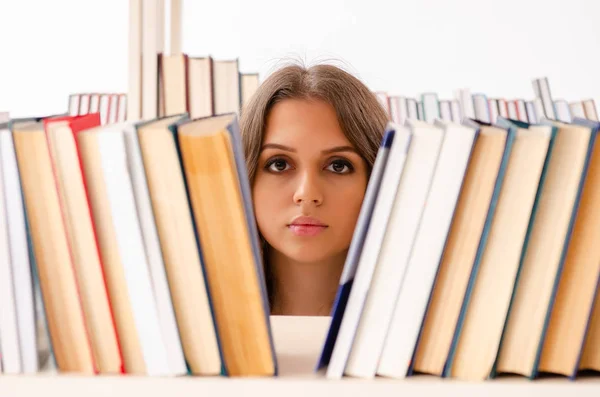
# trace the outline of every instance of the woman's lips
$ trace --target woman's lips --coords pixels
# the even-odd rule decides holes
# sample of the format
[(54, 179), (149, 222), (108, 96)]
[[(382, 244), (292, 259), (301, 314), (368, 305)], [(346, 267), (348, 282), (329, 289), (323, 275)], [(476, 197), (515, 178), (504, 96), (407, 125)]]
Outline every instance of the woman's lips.
[(315, 218), (304, 216), (294, 218), (293, 222), (288, 225), (288, 227), (295, 235), (300, 236), (315, 236), (319, 234), (327, 228), (328, 226)]

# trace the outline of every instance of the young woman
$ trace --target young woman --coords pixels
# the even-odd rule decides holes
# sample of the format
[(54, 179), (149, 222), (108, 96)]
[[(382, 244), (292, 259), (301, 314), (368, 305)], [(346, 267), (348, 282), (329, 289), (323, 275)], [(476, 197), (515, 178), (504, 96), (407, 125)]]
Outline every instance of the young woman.
[(387, 114), (373, 93), (355, 77), (335, 66), (321, 65), (306, 68), (294, 65), (285, 67), (270, 75), (261, 85), (242, 113), (240, 124), (259, 232), (261, 236), (270, 306), (272, 314), (291, 315), (329, 315), (369, 178), (388, 118)]

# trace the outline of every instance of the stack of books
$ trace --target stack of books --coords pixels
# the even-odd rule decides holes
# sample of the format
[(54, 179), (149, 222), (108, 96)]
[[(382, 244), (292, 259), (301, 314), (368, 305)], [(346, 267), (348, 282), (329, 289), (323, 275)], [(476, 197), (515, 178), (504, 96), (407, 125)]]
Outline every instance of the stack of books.
[(192, 120), (184, 114), (135, 123), (130, 122), (101, 125), (99, 112), (82, 116), (63, 116), (11, 120), (0, 125), (0, 348), (3, 372), (12, 374), (51, 371), (97, 374), (273, 376), (277, 373), (262, 267), (261, 253), (235, 113)]

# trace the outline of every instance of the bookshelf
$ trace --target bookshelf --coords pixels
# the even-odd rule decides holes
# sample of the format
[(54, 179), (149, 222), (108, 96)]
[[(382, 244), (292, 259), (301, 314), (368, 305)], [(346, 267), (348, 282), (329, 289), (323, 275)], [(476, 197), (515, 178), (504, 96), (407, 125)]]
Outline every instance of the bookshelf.
[(598, 396), (600, 389), (600, 378), (580, 378), (573, 382), (560, 378), (549, 378), (532, 381), (519, 377), (509, 377), (483, 382), (466, 382), (442, 379), (422, 375), (400, 380), (383, 379), (365, 380), (346, 377), (337, 381), (325, 379), (322, 374), (313, 372), (329, 323), (329, 317), (302, 317), (272, 316), (271, 320), (281, 375), (275, 378), (178, 377), (174, 378), (127, 376), (101, 376), (91, 377), (72, 375), (40, 374), (33, 376), (1, 376), (0, 381), (0, 396), (25, 397), (47, 394), (68, 397), (74, 396), (99, 397), (144, 396), (225, 395), (306, 397), (331, 396), (335, 395), (354, 396), (376, 395), (381, 396), (418, 396), (429, 395), (455, 397), (485, 396), (490, 397), (502, 396), (521, 397), (577, 395), (579, 397)]

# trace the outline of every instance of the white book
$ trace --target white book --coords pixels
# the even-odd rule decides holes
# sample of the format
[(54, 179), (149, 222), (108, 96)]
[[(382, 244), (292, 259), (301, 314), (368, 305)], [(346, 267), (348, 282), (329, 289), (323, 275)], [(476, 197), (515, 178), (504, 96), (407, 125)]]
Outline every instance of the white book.
[(487, 97), (483, 94), (475, 94), (473, 96), (474, 112), (474, 116), (477, 120), (489, 123), (491, 122), (490, 113), (490, 107), (488, 103)]
[(157, 308), (155, 302), (152, 281), (146, 256), (142, 234), (136, 208), (133, 189), (126, 159), (125, 139), (122, 131), (108, 128), (100, 131), (97, 136), (102, 167), (118, 250), (123, 268), (129, 297), (131, 303), (134, 321), (146, 367), (146, 372), (148, 376), (169, 375), (169, 371), (167, 350), (163, 340)]
[(585, 113), (583, 102), (573, 102), (569, 104), (569, 106), (570, 112), (573, 118), (586, 118)]
[(462, 114), (460, 106), (460, 102), (456, 99), (455, 99), (451, 101), (451, 109), (452, 121), (459, 123), (463, 119)]
[(441, 119), (444, 120), (448, 121), (452, 121), (452, 111), (450, 101), (444, 100), (443, 100), (439, 102), (440, 114)]
[(405, 267), (411, 251), (414, 239), (429, 188), (432, 175), (436, 165), (443, 137), (443, 130), (418, 121), (409, 121), (406, 126), (412, 131), (411, 144), (391, 211), (387, 214), (389, 218), (387, 229), (380, 249), (380, 253), (352, 349), (351, 356), (346, 369), (347, 374), (359, 377), (371, 378), (375, 375), (383, 348), (385, 339), (391, 320), (396, 298), (402, 282)]
[(508, 103), (507, 101), (508, 113), (508, 118), (515, 120), (519, 120), (519, 115), (517, 107), (517, 103), (514, 101), (509, 101)]
[(4, 185), (4, 189), (10, 251), (19, 335), (19, 347), (21, 358), (21, 371), (26, 374), (32, 374), (38, 372), (38, 363), (34, 300), (33, 296), (32, 277), (27, 236), (24, 205), (16, 156), (12, 135), (8, 129), (0, 130), (0, 154), (2, 170), (2, 181)]
[(426, 93), (422, 95), (423, 118), (420, 118), (428, 123), (432, 123), (435, 120), (440, 118), (440, 110), (438, 97), (436, 93)]
[(452, 123), (439, 122), (435, 125), (445, 131), (444, 138), (421, 220), (406, 269), (402, 287), (399, 292), (384, 348), (384, 353), (379, 364), (378, 375), (399, 378), (404, 378), (408, 371), (416, 344), (447, 237), (477, 131), (476, 129)]
[(467, 118), (474, 119), (476, 116), (474, 104), (474, 99), (469, 89), (460, 89), (455, 91), (454, 96), (458, 100), (462, 117)]
[(554, 101), (554, 103), (555, 113), (558, 120), (563, 122), (570, 123), (572, 120), (570, 109), (569, 105), (566, 100), (560, 99), (558, 99)]
[(403, 124), (408, 117), (408, 111), (407, 98), (400, 96), (391, 96), (390, 99), (390, 105), (391, 115), (392, 121), (398, 124)]
[(593, 121), (598, 121), (598, 116), (595, 105), (594, 100), (590, 99), (583, 101), (584, 111), (585, 109), (586, 118)]
[(489, 99), (488, 103), (490, 122), (493, 124), (497, 122), (498, 116), (502, 116), (499, 113), (498, 101), (495, 99)]
[(327, 370), (327, 377), (331, 379), (339, 379), (343, 375), (366, 297), (371, 283), (371, 279), (379, 253), (389, 218), (389, 214), (398, 188), (398, 182), (402, 174), (407, 151), (411, 140), (411, 134), (408, 128), (397, 125), (392, 127), (395, 131), (387, 164), (382, 178), (379, 192), (374, 206), (372, 215), (359, 261), (355, 277), (339, 332)]
[[(21, 372), (21, 360), (20, 355), (16, 306), (13, 281), (13, 275), (11, 259), (7, 213), (7, 209), (5, 203), (5, 185), (0, 178), (0, 346), (3, 372), (9, 374), (17, 374)], [(0, 163), (0, 174), (3, 174), (2, 166)]]
[(531, 100), (533, 101), (527, 101), (526, 103), (527, 115), (527, 122), (531, 124), (534, 124), (538, 122), (539, 118), (538, 119), (538, 114), (536, 106), (535, 101)]
[(524, 122), (528, 122), (528, 119), (525, 101), (521, 99), (515, 101), (516, 103), (517, 108), (518, 112), (519, 120)]
[(146, 256), (149, 266), (157, 309), (165, 345), (167, 346), (169, 372), (174, 375), (179, 375), (187, 373), (184, 356), (172, 302), (159, 239), (152, 208), (137, 132), (133, 123), (124, 123), (117, 127), (124, 129), (128, 168), (131, 176), (137, 211), (141, 227)]

